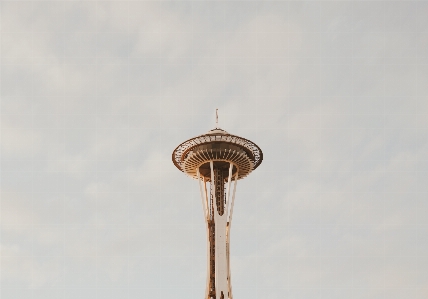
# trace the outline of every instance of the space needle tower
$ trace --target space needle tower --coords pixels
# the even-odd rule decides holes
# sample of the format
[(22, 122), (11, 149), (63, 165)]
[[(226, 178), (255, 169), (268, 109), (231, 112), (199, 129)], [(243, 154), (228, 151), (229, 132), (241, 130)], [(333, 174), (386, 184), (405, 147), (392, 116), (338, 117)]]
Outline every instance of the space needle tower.
[(216, 112), (216, 128), (202, 135), (190, 139), (180, 144), (172, 153), (172, 161), (179, 170), (198, 181), (200, 190), (207, 234), (207, 275), (205, 299), (233, 299), (232, 292), (230, 266), (230, 232), (237, 181), (247, 176), (262, 163), (263, 155), (261, 149), (254, 143), (244, 138), (230, 134), (218, 127), (218, 117)]

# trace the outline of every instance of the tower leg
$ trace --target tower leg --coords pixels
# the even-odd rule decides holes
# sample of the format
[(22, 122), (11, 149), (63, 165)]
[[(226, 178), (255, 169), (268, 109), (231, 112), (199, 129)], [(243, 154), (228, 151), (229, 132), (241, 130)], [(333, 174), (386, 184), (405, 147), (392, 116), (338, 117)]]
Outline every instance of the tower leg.
[(235, 180), (232, 200), (230, 200), (233, 164), (229, 163), (228, 171), (223, 168), (221, 169), (216, 166), (215, 162), (211, 161), (210, 164), (211, 177), (210, 184), (210, 195), (207, 195), (205, 178), (200, 178), (199, 168), (197, 171), (207, 231), (207, 247), (208, 263), (207, 283), (205, 299), (230, 299), (231, 295), (230, 275), (229, 250), (231, 213), (233, 209), (233, 202), (236, 185), (237, 176), (235, 176)]
[[(238, 177), (238, 173), (236, 173), (234, 182), (233, 186), (232, 199), (227, 201), (229, 202), (228, 207), (228, 211), (227, 218), (228, 216), (227, 227), (227, 234), (226, 232), (227, 238), (227, 259), (228, 277), (229, 297), (229, 299), (233, 299), (232, 286), (231, 280), (230, 259), (230, 234), (232, 219), (234, 203), (236, 188)], [(230, 205), (230, 210), (229, 208), (229, 203)], [(230, 191), (229, 189), (229, 193), (230, 195)]]
[[(210, 288), (210, 251), (211, 253), (210, 246), (210, 227), (209, 222), (210, 224), (208, 205), (208, 197), (205, 178), (203, 176), (202, 180), (200, 176), (199, 167), (197, 170), (197, 175), (199, 183), (203, 209), (204, 220), (206, 224), (207, 244), (207, 257), (208, 255), (207, 264), (207, 279), (206, 284), (205, 299), (209, 298)], [(202, 182), (203, 184), (203, 189), (202, 186)]]

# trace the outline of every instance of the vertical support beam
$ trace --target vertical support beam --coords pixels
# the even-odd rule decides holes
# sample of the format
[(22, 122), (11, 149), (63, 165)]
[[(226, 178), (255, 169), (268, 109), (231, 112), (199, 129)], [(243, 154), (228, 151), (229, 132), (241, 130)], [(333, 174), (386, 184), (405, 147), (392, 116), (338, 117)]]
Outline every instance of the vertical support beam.
[(226, 262), (227, 280), (228, 294), (227, 298), (230, 299), (232, 295), (231, 296), (230, 267), (230, 259), (229, 240), (229, 236), (230, 232), (229, 227), (229, 222), (227, 222), (228, 218), (229, 218), (230, 196), (231, 185), (232, 175), (233, 165), (230, 161), (229, 164), (229, 170), (227, 186), (226, 201), (225, 215), (226, 221)]
[(206, 184), (207, 182), (204, 176), (204, 182), (203, 180), (204, 186), (205, 202), (205, 206), (207, 213), (207, 219), (211, 218), (210, 217), (209, 212), (209, 207), (210, 209), (209, 204), (207, 188)]
[[(238, 179), (238, 173), (237, 171), (235, 175), (234, 186), (232, 196), (230, 211), (228, 214), (228, 226), (230, 230), (231, 225), (233, 212), (234, 202), (236, 191), (236, 187)], [(228, 241), (229, 243), (229, 240)]]
[(227, 261), (228, 281), (228, 286), (229, 298), (227, 299), (233, 299), (232, 288), (231, 278), (230, 259), (230, 234), (232, 218), (234, 202), (238, 177), (238, 172), (236, 172), (234, 182), (231, 204), (230, 208), (230, 212), (228, 212), (227, 231)]
[[(205, 193), (205, 197), (202, 188), (202, 183), (201, 181), (199, 167), (197, 170), (197, 176), (199, 184), (200, 193), (202, 201), (203, 214), (204, 214), (205, 221), (206, 221), (208, 217), (207, 218), (207, 213), (206, 196), (206, 191)], [(204, 184), (205, 186), (205, 178), (203, 178)]]
[[(216, 225), (215, 221), (215, 217), (217, 213), (216, 198), (215, 182), (214, 169), (213, 161), (211, 159), (210, 164), (211, 177), (210, 186), (211, 186), (210, 191), (210, 208), (212, 215), (210, 216), (212, 216), (210, 220), (211, 221), (211, 225)], [(216, 258), (216, 252), (214, 255), (214, 262), (213, 266), (216, 274), (217, 269)], [(216, 250), (216, 241), (214, 236), (214, 241), (213, 239), (214, 244), (209, 244), (210, 246), (213, 245), (215, 252)], [(209, 252), (208, 255), (209, 262), (210, 266), (210, 271), (211, 269), (211, 265), (210, 261), (211, 257), (211, 252)], [(214, 293), (216, 293), (216, 288), (217, 280), (215, 275), (214, 279), (215, 283), (214, 287), (215, 291)], [(209, 278), (211, 273), (209, 273), (208, 272)], [(211, 208), (211, 205), (213, 205), (213, 208)], [(210, 233), (209, 229), (207, 233)], [(209, 281), (209, 285), (210, 283), (212, 281)], [(210, 287), (208, 284), (208, 288)]]
[(203, 192), (202, 187), (202, 183), (201, 181), (199, 168), (197, 168), (197, 176), (199, 184), (200, 191), (204, 216), (204, 220), (206, 225), (207, 247), (207, 277), (206, 286), (205, 299), (208, 299), (209, 287), (210, 274), (209, 276), (210, 268), (210, 251), (209, 232), (209, 227), (208, 220), (209, 216), (208, 214), (207, 197), (207, 193), (206, 186), (205, 177), (203, 177), (204, 191), (206, 192)]
[(230, 198), (230, 192), (232, 173), (233, 165), (230, 161), (229, 163), (230, 164), (229, 168), (229, 171), (227, 187), (226, 199), (226, 203), (225, 212), (226, 220), (228, 217), (229, 206)]
[(216, 202), (215, 185), (215, 179), (214, 174), (213, 161), (210, 161), (211, 180), (211, 192), (213, 192), (212, 197), (213, 198), (214, 210), (217, 210)]

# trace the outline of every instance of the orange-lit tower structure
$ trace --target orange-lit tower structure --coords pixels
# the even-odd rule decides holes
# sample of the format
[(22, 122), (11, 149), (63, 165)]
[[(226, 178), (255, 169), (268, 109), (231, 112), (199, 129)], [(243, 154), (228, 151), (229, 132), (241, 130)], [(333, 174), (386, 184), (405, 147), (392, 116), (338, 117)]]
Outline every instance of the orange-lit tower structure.
[(219, 128), (215, 128), (205, 134), (190, 139), (180, 144), (172, 153), (172, 160), (176, 167), (187, 175), (198, 180), (200, 189), (207, 234), (207, 277), (205, 299), (232, 299), (232, 292), (229, 253), (230, 255), (230, 233), (237, 180), (244, 178), (261, 164), (263, 157), (261, 149), (254, 143), (248, 140), (231, 134)]

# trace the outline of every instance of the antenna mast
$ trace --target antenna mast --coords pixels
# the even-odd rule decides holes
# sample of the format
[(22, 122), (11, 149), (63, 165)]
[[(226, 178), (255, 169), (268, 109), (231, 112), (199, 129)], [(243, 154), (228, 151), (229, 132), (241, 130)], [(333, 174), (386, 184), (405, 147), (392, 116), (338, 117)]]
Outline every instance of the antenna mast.
[(218, 108), (216, 108), (216, 128), (218, 128)]

